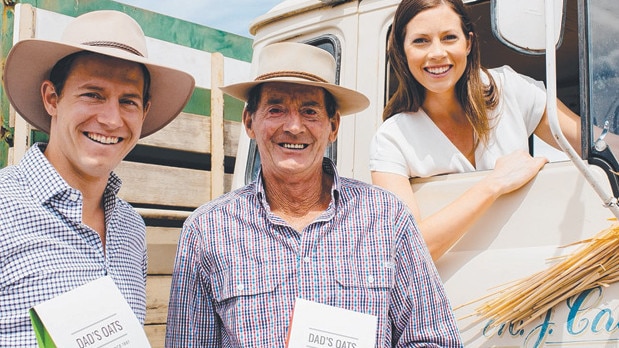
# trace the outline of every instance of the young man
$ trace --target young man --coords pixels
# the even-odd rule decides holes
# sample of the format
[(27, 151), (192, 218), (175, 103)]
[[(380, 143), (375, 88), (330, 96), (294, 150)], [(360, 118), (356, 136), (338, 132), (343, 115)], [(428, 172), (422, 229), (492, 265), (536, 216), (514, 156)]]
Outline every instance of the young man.
[(31, 39), (18, 42), (7, 56), (4, 75), (5, 90), (16, 111), (36, 128), (49, 133), (49, 143), (35, 143), (17, 165), (0, 170), (0, 297), (0, 347), (24, 347), (37, 345), (28, 312), (31, 307), (106, 275), (110, 275), (142, 324), (145, 317), (146, 246), (144, 221), (128, 204), (116, 197), (121, 181), (112, 171), (137, 143), (138, 139), (159, 130), (179, 114), (189, 99), (194, 87), (194, 78), (186, 73), (152, 63), (147, 57), (145, 36), (138, 23), (125, 14), (115, 11), (94, 11), (78, 17), (69, 24), (59, 42)]
[(297, 298), (377, 316), (376, 347), (458, 347), (462, 345), (454, 317), (437, 272), (407, 207), (390, 193), (358, 181), (338, 176), (334, 163), (323, 157), (328, 144), (336, 140), (341, 116), (367, 108), (368, 99), (358, 92), (335, 85), (335, 62), (332, 56), (319, 48), (299, 43), (276, 43), (262, 49), (258, 63), (258, 76), (254, 81), (223, 87), (224, 92), (248, 102), (242, 116), (247, 134), (256, 141), (261, 160), (261, 171), (257, 181), (202, 206), (185, 222), (178, 247), (172, 284), (165, 347), (284, 347), (293, 314), (298, 318), (294, 305)]

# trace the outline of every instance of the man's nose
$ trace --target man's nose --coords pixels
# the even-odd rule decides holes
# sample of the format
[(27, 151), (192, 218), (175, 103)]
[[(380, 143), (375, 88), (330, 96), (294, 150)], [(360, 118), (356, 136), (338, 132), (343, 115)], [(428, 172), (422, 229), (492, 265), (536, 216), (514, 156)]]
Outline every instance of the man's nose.
[(298, 133), (302, 130), (303, 126), (303, 121), (302, 117), (298, 111), (290, 111), (286, 118), (286, 121), (284, 125), (284, 130), (294, 134)]
[(115, 129), (121, 127), (123, 123), (121, 113), (122, 113), (120, 104), (116, 102), (108, 101), (103, 106), (100, 111), (97, 115), (97, 121), (102, 124), (111, 129)]

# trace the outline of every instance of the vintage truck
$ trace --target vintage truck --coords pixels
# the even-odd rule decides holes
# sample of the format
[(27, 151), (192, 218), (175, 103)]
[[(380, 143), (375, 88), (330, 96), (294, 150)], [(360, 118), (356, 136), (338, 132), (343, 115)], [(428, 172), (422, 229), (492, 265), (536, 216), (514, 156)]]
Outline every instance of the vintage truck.
[[(534, 180), (519, 190), (501, 198), (491, 209), (447, 254), (437, 261), (437, 266), (453, 306), (466, 347), (569, 347), (615, 346), (619, 340), (619, 285), (595, 288), (561, 302), (522, 329), (503, 323), (493, 325), (473, 314), (482, 297), (492, 293), (505, 284), (549, 268), (549, 259), (575, 251), (562, 246), (588, 238), (611, 226), (617, 211), (616, 198), (619, 193), (617, 174), (619, 168), (613, 152), (593, 131), (594, 126), (615, 134), (619, 128), (619, 3), (614, 0), (558, 0), (546, 6), (543, 1), (506, 0), (523, 10), (524, 15), (544, 19), (540, 30), (529, 20), (508, 13), (509, 24), (500, 21), (499, 0), (465, 0), (475, 21), (481, 45), (483, 65), (487, 67), (509, 65), (519, 72), (545, 82), (550, 96), (555, 95), (582, 117), (582, 148), (557, 151), (534, 138), (530, 139), (531, 154), (546, 156), (551, 160)], [(255, 20), (249, 29), (254, 34), (253, 57), (257, 57), (264, 45), (281, 41), (296, 41), (318, 46), (330, 52), (337, 61), (339, 83), (362, 92), (370, 98), (372, 104), (365, 111), (343, 118), (338, 140), (326, 153), (336, 162), (340, 174), (370, 182), (368, 163), (369, 141), (382, 121), (382, 110), (397, 83), (390, 69), (386, 54), (387, 40), (393, 16), (399, 0), (286, 0)], [(481, 172), (448, 175), (411, 181), (423, 214), (428, 214), (440, 208), (486, 174)], [(254, 143), (241, 132), (232, 187), (238, 187), (255, 178), (260, 161)], [(547, 47), (527, 46), (526, 40), (546, 42), (545, 37), (556, 39)], [(545, 33), (545, 15), (555, 18), (553, 32)], [(522, 35), (514, 41), (509, 37), (513, 31)]]

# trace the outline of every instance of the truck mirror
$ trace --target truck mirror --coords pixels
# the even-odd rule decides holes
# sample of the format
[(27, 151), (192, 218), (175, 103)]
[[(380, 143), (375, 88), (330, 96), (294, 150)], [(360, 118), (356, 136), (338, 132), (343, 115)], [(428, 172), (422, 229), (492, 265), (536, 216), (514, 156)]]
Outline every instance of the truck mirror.
[[(521, 53), (532, 55), (541, 55), (545, 53), (545, 0), (491, 0), (491, 16), (492, 30), (496, 38), (505, 45)], [(554, 3), (554, 18), (555, 48), (559, 47), (562, 41), (565, 12), (565, 0), (552, 0)]]

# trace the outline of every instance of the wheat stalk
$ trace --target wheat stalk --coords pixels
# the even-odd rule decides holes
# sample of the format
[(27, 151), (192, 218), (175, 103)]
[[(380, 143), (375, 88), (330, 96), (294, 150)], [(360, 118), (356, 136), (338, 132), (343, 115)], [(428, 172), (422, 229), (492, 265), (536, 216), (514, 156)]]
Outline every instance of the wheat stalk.
[(461, 306), (461, 307), (490, 298), (482, 305), (475, 309), (475, 313), (468, 316), (478, 316), (484, 319), (492, 320), (491, 325), (495, 326), (504, 323), (510, 323), (517, 327), (524, 327), (532, 321), (540, 317), (557, 304), (586, 290), (601, 286), (605, 287), (619, 280), (619, 224), (615, 224), (600, 232), (592, 238), (580, 241), (569, 246), (581, 244), (579, 248), (569, 255), (556, 258), (556, 263), (544, 270), (522, 279), (514, 282), (491, 294)]

